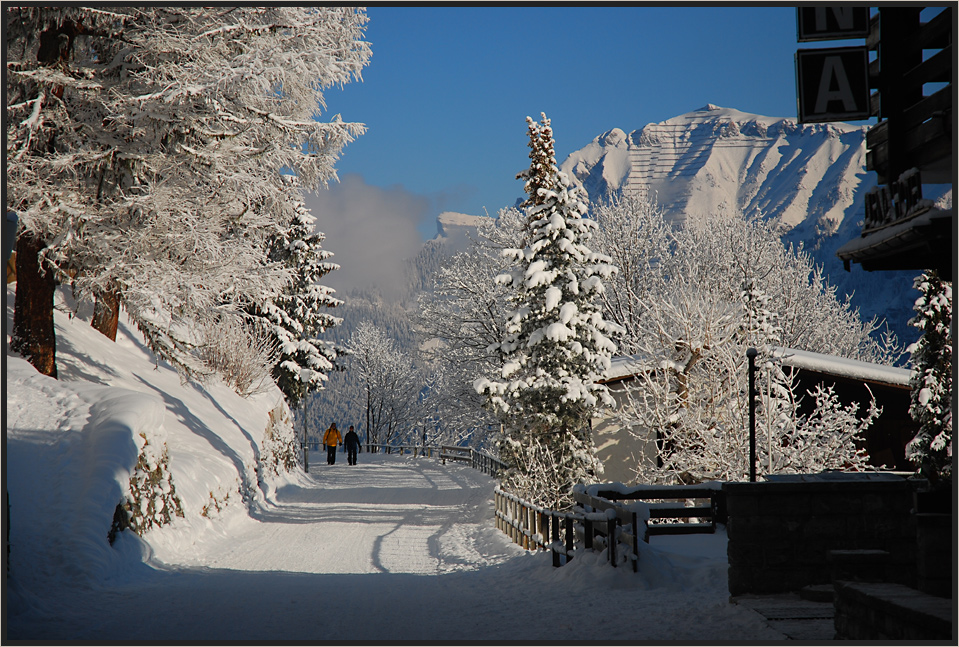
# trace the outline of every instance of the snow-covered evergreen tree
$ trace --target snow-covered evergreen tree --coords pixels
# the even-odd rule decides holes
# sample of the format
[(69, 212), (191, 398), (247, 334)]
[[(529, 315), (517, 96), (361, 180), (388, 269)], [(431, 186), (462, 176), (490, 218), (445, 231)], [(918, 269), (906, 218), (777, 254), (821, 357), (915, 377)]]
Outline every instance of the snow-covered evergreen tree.
[(268, 330), (277, 347), (279, 358), (273, 369), (273, 378), (285, 395), (291, 408), (295, 408), (305, 394), (323, 387), (336, 358), (336, 351), (332, 342), (317, 338), (325, 331), (341, 322), (340, 318), (334, 316), (328, 311), (343, 303), (333, 295), (333, 290), (318, 283), (321, 278), (340, 267), (328, 260), (334, 255), (320, 246), (326, 236), (314, 228), (315, 219), (306, 206), (297, 189), (298, 182), (296, 176), (285, 176), (291, 187), (290, 198), (294, 203), (294, 214), (288, 228), (276, 235), (270, 242), (268, 261), (285, 264), (291, 271), (290, 281), (278, 297), (255, 305), (252, 309), (253, 318)]
[(503, 417), (505, 434), (500, 445), (500, 456), (510, 467), (505, 478), (507, 487), (545, 507), (567, 505), (573, 484), (590, 479), (601, 467), (594, 455), (589, 427), (590, 412), (596, 405), (613, 403), (604, 386), (600, 384), (616, 346), (608, 336), (621, 329), (603, 318), (599, 301), (604, 281), (615, 272), (608, 256), (593, 252), (588, 246), (596, 223), (585, 218), (586, 206), (554, 161), (552, 128), (544, 113), (539, 124), (527, 117), (531, 165), (523, 177), (530, 195), (525, 204), (526, 222), (525, 248), (504, 251), (514, 264), (512, 270), (496, 278), (512, 290), (505, 337), (494, 346), (502, 360), (499, 376), (477, 378), (473, 387), (488, 398), (490, 406)]
[(916, 314), (909, 323), (922, 331), (922, 336), (910, 347), (912, 371), (911, 384), (912, 388), (910, 414), (920, 426), (918, 433), (907, 445), (907, 458), (917, 465), (919, 473), (935, 485), (951, 480), (953, 455), (952, 433), (953, 429), (953, 400), (955, 396), (953, 379), (952, 296), (952, 282), (943, 280), (936, 271), (928, 271), (916, 278), (913, 286), (921, 292), (914, 306)]
[[(292, 171), (305, 189), (312, 190), (335, 177), (334, 163), (343, 147), (365, 129), (359, 124), (320, 120), (324, 89), (358, 79), (371, 54), (362, 37), (367, 19), (363, 10), (349, 7), (110, 7), (106, 9), (79, 7), (18, 7), (7, 9), (7, 207), (20, 213), (22, 252), (73, 285), (78, 297), (121, 302), (155, 351), (189, 371), (203, 371), (193, 356), (195, 341), (190, 329), (213, 309), (237, 309), (247, 303), (279, 298), (290, 281), (291, 267), (267, 259), (270, 238), (288, 227), (295, 214), (283, 173)], [(23, 294), (23, 303), (40, 299), (47, 310), (53, 307), (48, 293)], [(29, 336), (27, 323), (12, 331), (15, 343)]]

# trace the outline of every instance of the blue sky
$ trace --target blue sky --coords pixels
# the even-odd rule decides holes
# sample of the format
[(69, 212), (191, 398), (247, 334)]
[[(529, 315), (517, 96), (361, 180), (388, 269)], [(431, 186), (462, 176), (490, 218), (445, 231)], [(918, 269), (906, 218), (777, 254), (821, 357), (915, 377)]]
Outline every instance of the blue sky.
[[(387, 263), (385, 256), (401, 256), (435, 234), (435, 217), (444, 210), (491, 216), (523, 197), (522, 184), (514, 176), (528, 166), (525, 118), (545, 112), (552, 120), (558, 162), (614, 126), (628, 132), (699, 108), (708, 103), (769, 116), (797, 117), (793, 54), (801, 45), (796, 42), (796, 9), (791, 7), (670, 6), (448, 7), (370, 6), (366, 36), (374, 53), (361, 82), (326, 91), (327, 115), (367, 124), (369, 131), (347, 147), (336, 167), (343, 182), (318, 195), (310, 205), (327, 235), (327, 248), (354, 261), (372, 254), (364, 263)], [(374, 244), (372, 232), (391, 231), (388, 244)], [(345, 258), (337, 256), (345, 271), (330, 274), (350, 281)]]

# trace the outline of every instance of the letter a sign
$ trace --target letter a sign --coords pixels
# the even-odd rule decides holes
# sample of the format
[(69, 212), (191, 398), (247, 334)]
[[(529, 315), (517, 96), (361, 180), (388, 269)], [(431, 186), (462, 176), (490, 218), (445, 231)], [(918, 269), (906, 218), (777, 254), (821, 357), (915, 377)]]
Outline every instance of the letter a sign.
[(799, 123), (863, 120), (870, 117), (870, 105), (868, 61), (868, 51), (865, 46), (854, 47), (802, 50), (796, 51), (796, 68)]

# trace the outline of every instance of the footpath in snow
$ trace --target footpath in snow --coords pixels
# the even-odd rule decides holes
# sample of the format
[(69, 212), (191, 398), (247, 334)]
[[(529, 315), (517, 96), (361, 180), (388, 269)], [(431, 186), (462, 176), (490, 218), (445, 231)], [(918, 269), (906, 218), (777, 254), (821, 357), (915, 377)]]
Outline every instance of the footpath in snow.
[[(6, 350), (4, 477), (10, 499), (10, 556), (5, 593), (4, 639), (55, 642), (123, 643), (204, 641), (273, 643), (284, 640), (418, 642), (426, 641), (543, 642), (782, 640), (755, 611), (728, 603), (725, 534), (653, 538), (651, 546), (641, 545), (640, 572), (607, 566), (601, 553), (581, 555), (562, 568), (552, 568), (549, 553), (527, 553), (494, 528), (492, 505), (493, 480), (469, 467), (423, 458), (360, 454), (358, 466), (348, 466), (342, 453), (333, 467), (314, 453), (310, 472), (266, 477), (255, 470), (269, 416), (283, 401), (277, 390), (244, 400), (222, 384), (184, 383), (170, 366), (155, 359), (123, 315), (115, 343), (89, 327), (89, 313), (75, 313), (62, 289), (57, 296), (56, 322), (59, 381), (39, 374), (21, 358)], [(135, 440), (141, 436), (168, 448), (170, 469), (186, 516), (140, 537), (125, 530), (111, 547), (105, 536), (138, 454)], [(13, 309), (13, 287), (7, 285), (7, 331)]]
[(271, 641), (290, 639), (346, 641), (539, 641), (783, 639), (752, 611), (727, 603), (724, 535), (660, 539), (645, 554), (640, 574), (603, 565), (602, 554), (586, 555), (561, 568), (552, 568), (548, 554), (531, 554), (515, 546), (492, 526), (491, 479), (469, 468), (430, 460), (360, 454), (360, 465), (313, 465), (309, 475), (278, 489), (273, 500), (245, 521), (240, 517), (197, 542), (184, 546), (181, 533), (166, 529), (147, 535), (154, 552), (144, 564), (110, 580), (75, 586), (47, 573), (47, 584), (16, 600), (17, 614), (9, 619), (9, 639), (108, 641), (174, 640)]

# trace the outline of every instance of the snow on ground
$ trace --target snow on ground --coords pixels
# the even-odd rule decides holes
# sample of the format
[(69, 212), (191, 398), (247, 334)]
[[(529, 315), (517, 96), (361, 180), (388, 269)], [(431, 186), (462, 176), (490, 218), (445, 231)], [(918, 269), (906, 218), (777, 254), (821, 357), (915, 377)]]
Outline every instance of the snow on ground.
[[(582, 555), (562, 568), (552, 568), (549, 553), (526, 553), (493, 527), (492, 479), (467, 467), (424, 458), (360, 454), (358, 466), (347, 466), (342, 455), (332, 467), (314, 453), (310, 472), (276, 479), (244, 500), (239, 494), (248, 483), (272, 394), (244, 401), (222, 386), (181, 384), (171, 368), (153, 360), (124, 322), (116, 345), (105, 340), (80, 317), (68, 317), (63, 295), (57, 321), (61, 380), (40, 376), (22, 359), (8, 354), (5, 384), (7, 410), (4, 476), (10, 496), (10, 562), (3, 638), (15, 640), (118, 642), (327, 640), (334, 641), (550, 641), (782, 640), (754, 611), (727, 602), (725, 534), (656, 538), (642, 549), (640, 573), (605, 565), (603, 553)], [(142, 432), (168, 441), (174, 483), (184, 502), (185, 517), (140, 539), (127, 530), (111, 548), (105, 536), (136, 454), (135, 434)], [(223, 511), (201, 516), (201, 506), (234, 492)], [(7, 324), (13, 306), (8, 286)]]

